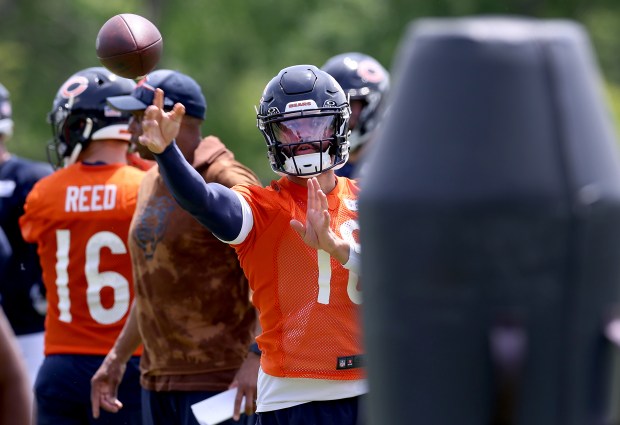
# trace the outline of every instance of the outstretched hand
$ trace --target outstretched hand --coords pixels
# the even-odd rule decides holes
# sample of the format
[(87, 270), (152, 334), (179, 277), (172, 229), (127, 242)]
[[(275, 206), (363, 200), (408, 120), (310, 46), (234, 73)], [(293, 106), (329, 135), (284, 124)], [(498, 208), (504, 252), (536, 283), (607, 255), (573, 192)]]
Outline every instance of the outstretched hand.
[(343, 264), (347, 262), (349, 254), (349, 247), (348, 243), (336, 235), (334, 231), (330, 228), (331, 218), (329, 213), (327, 197), (321, 189), (318, 179), (314, 177), (307, 180), (308, 195), (306, 219), (305, 225), (296, 219), (290, 221), (291, 226), (308, 246), (325, 251), (335, 258)]
[(155, 92), (153, 104), (146, 109), (142, 124), (143, 133), (139, 138), (140, 144), (144, 145), (152, 152), (158, 154), (164, 151), (168, 145), (170, 145), (173, 139), (178, 135), (183, 116), (185, 115), (185, 107), (180, 103), (175, 104), (172, 111), (168, 112), (164, 112), (164, 92), (158, 88)]

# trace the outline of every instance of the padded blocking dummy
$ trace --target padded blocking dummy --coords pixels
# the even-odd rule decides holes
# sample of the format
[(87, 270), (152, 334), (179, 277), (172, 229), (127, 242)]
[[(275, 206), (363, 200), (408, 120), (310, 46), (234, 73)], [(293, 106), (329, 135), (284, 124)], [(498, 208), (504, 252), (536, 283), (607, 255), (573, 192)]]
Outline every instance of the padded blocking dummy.
[(370, 424), (465, 424), (580, 425), (609, 422), (610, 348), (602, 334), (620, 296), (620, 172), (613, 124), (603, 96), (602, 83), (585, 30), (575, 22), (506, 17), (472, 17), (453, 19), (424, 19), (412, 23), (401, 43), (393, 69), (395, 80), (386, 116), (368, 162), (360, 196), (360, 222), (362, 247), (363, 313), (370, 393), (366, 410)]

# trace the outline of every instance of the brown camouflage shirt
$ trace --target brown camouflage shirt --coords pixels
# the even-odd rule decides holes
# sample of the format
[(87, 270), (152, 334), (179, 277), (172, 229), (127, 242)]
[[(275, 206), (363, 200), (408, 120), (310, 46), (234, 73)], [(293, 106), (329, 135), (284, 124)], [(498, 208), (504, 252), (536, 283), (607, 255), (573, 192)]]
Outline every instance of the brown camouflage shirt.
[[(141, 362), (141, 383), (144, 388), (155, 391), (219, 391), (227, 389), (246, 356), (255, 332), (256, 313), (250, 301), (249, 287), (233, 248), (215, 238), (209, 231), (185, 211), (180, 208), (167, 189), (156, 166), (148, 171), (141, 185), (136, 209), (129, 232), (129, 246), (132, 259), (139, 326), (144, 346)], [(253, 172), (235, 160), (233, 154), (216, 138), (211, 136), (204, 139), (196, 150), (193, 166), (200, 172), (207, 182), (217, 182), (229, 187), (241, 183), (260, 183)]]

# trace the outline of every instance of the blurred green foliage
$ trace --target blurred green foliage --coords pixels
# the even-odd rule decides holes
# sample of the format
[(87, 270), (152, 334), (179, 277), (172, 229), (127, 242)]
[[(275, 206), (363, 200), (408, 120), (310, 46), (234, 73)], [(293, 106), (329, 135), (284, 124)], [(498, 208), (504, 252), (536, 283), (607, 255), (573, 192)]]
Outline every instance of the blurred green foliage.
[(571, 19), (582, 23), (589, 32), (596, 51), (614, 114), (620, 112), (620, 56), (615, 52), (620, 52), (620, 2), (613, 0), (437, 0), (430, 1), (390, 0), (266, 0), (259, 1), (201, 0), (166, 1), (161, 0), (0, 0), (0, 80), (12, 93), (16, 131), (9, 149), (19, 155), (45, 160), (45, 144), (52, 134), (45, 119), (57, 90), (71, 73), (90, 66), (99, 66), (94, 47), (97, 31), (108, 18), (119, 13), (135, 13), (147, 17), (158, 26), (164, 38), (164, 55), (158, 67), (177, 69), (194, 77), (203, 87), (209, 106), (203, 134), (217, 134), (235, 153), (238, 158), (256, 170), (265, 183), (275, 176), (268, 167), (262, 135), (256, 130), (255, 107), (266, 84), (282, 67), (307, 62), (320, 66), (332, 55), (346, 51), (361, 51), (374, 56), (388, 68), (392, 65), (395, 53), (409, 23), (420, 17), (455, 16), (489, 14)]

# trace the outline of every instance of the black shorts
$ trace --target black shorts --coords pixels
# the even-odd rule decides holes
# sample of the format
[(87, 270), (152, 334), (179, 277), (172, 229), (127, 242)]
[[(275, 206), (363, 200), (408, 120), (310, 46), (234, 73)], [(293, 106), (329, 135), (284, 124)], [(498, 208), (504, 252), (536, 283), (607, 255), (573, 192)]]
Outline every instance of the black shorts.
[(37, 425), (110, 425), (114, 424), (141, 425), (141, 396), (139, 362), (139, 356), (133, 356), (127, 364), (127, 369), (119, 387), (118, 398), (123, 404), (123, 408), (117, 413), (111, 413), (101, 410), (99, 419), (93, 419), (90, 398), (90, 380), (103, 361), (104, 356), (82, 355), (51, 355), (46, 357), (38, 373), (35, 385), (36, 408), (37, 414)]
[(363, 412), (361, 411), (363, 396), (358, 396), (350, 398), (326, 401), (318, 401), (306, 403), (284, 409), (258, 413), (258, 418), (257, 425), (281, 425), (285, 424), (290, 425), (363, 425)]
[[(143, 389), (142, 398), (143, 415), (144, 425), (167, 425), (171, 424), (180, 425), (199, 425), (191, 409), (191, 405), (220, 393), (216, 391), (166, 391), (156, 392)], [(220, 425), (255, 425), (256, 421), (255, 415), (249, 416), (241, 415), (240, 420), (236, 421), (230, 420), (220, 423)]]

